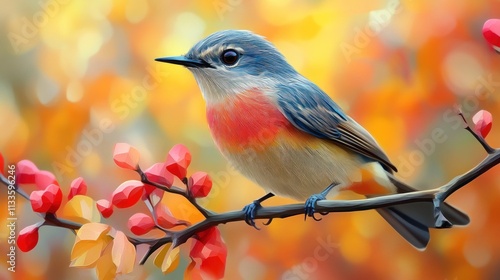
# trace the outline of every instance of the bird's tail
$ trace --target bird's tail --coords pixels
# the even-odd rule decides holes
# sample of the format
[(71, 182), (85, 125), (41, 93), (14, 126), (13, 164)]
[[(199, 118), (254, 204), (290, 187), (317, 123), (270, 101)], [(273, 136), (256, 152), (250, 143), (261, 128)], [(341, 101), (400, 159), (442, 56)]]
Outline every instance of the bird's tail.
[[(425, 249), (430, 239), (429, 228), (435, 228), (434, 207), (432, 202), (417, 202), (413, 203), (403, 204), (377, 209), (377, 210), (386, 221), (403, 237), (415, 247), (421, 250)], [(441, 207), (441, 211), (451, 224), (461, 226), (467, 225), (470, 221), (468, 216), (464, 213), (450, 205), (444, 202)], [(391, 174), (388, 174), (390, 180), (396, 187), (399, 193), (415, 191), (413, 188), (400, 181)]]

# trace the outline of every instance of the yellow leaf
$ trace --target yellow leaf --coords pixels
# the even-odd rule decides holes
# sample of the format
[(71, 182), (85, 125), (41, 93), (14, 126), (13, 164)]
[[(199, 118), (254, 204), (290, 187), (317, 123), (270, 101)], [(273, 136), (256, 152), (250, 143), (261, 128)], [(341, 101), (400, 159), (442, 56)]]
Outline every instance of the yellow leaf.
[(179, 264), (180, 259), (179, 256), (180, 251), (179, 247), (174, 247), (171, 251), (169, 255), (165, 258), (162, 264), (161, 271), (165, 274), (169, 273), (175, 270)]
[(102, 251), (108, 244), (112, 240), (110, 236), (105, 236), (95, 241), (83, 240), (78, 241), (74, 244), (73, 249), (71, 255), (72, 260), (70, 266), (75, 267), (80, 267), (87, 268), (94, 267), (97, 261), (101, 256)]
[(159, 251), (159, 252), (155, 258), (154, 260), (154, 264), (159, 268), (161, 269), (162, 264), (165, 257), (171, 246), (171, 243), (166, 243), (168, 244), (163, 245)]
[(112, 238), (106, 234), (110, 231), (111, 227), (107, 225), (98, 223), (86, 223), (77, 231), (77, 235), (71, 254), (71, 266), (76, 267), (94, 267), (103, 250), (112, 239)]
[(161, 269), (164, 274), (170, 273), (171, 272), (175, 270), (179, 264), (180, 259), (179, 256), (180, 251), (179, 247), (172, 248), (171, 243), (167, 243), (169, 244), (164, 245), (158, 254), (155, 258), (154, 263), (157, 267)]
[(112, 228), (108, 225), (100, 223), (85, 223), (77, 232), (77, 238), (81, 240), (90, 240), (94, 241), (98, 239), (102, 236), (108, 233), (111, 229)]
[(60, 217), (69, 220), (80, 223), (84, 223), (95, 222), (95, 223), (100, 222), (101, 216), (97, 208), (96, 203), (93, 199), (87, 196), (81, 195), (77, 195), (70, 199), (66, 204), (60, 214)]
[(136, 256), (136, 250), (134, 245), (129, 241), (124, 233), (120, 231), (117, 231), (113, 242), (112, 253), (112, 258), (113, 262), (116, 266), (116, 274), (124, 274), (132, 272), (134, 267)]
[(114, 263), (113, 264), (112, 253), (112, 248), (111, 244), (108, 244), (103, 252), (96, 265), (96, 272), (99, 280), (112, 280), (116, 278), (116, 269), (117, 269)]

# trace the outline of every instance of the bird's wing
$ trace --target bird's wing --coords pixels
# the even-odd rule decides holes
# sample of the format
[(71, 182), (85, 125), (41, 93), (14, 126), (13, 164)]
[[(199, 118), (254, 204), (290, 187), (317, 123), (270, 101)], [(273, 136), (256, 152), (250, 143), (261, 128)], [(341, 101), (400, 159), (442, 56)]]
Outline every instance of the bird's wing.
[(371, 135), (361, 126), (343, 112), (339, 106), (327, 95), (315, 85), (309, 82), (304, 83), (300, 82), (277, 87), (277, 100), (280, 110), (289, 121), (298, 129), (319, 138), (331, 140), (343, 146), (372, 160), (380, 162), (385, 169), (390, 172), (397, 171), (396, 167), (390, 162), (388, 158)]

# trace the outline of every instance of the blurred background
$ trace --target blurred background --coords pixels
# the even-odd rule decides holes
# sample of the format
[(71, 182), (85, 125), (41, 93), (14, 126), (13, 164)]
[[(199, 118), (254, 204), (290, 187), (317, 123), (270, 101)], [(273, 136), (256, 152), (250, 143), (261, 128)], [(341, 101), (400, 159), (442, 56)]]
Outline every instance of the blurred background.
[[(263, 190), (234, 171), (218, 152), (212, 141), (205, 118), (204, 102), (192, 74), (182, 67), (153, 62), (156, 57), (184, 54), (196, 42), (215, 31), (226, 29), (249, 29), (268, 38), (299, 72), (317, 84), (374, 135), (397, 167), (401, 178), (419, 188), (435, 187), (468, 170), (485, 157), (480, 145), (463, 128), (453, 109), (459, 104), (469, 119), (478, 110), (485, 109), (500, 119), (500, 58), (483, 39), (480, 28), (487, 19), (500, 17), (500, 1), (441, 0), (437, 1), (362, 0), (352, 1), (272, 1), (226, 0), (192, 1), (111, 0), (93, 1), (67, 0), (3, 1), (0, 10), (0, 149), (9, 164), (29, 158), (41, 168), (54, 172), (66, 192), (73, 177), (84, 176), (93, 199), (107, 198), (120, 183), (136, 175), (116, 168), (112, 159), (113, 144), (126, 141), (140, 150), (142, 167), (163, 161), (170, 147), (177, 143), (184, 143), (194, 155), (190, 173), (200, 170), (210, 172), (214, 181), (213, 191), (202, 203), (214, 211), (237, 210), (264, 194)], [(497, 214), (500, 209), (500, 179), (497, 166), (449, 198), (449, 202), (470, 214), (471, 222), (468, 227), (432, 231), (428, 249), (421, 253), (409, 245), (374, 211), (329, 214), (320, 222), (306, 221), (300, 216), (275, 221), (258, 232), (242, 222), (219, 226), (229, 249), (225, 279), (500, 279), (500, 221)], [(18, 252), (16, 273), (7, 272), (6, 261), (1, 262), (0, 279), (95, 279), (95, 270), (68, 268), (74, 235), (65, 229), (43, 227), (37, 247), (29, 253)], [(18, 230), (37, 221), (39, 217), (33, 214), (29, 203), (17, 197)], [(151, 261), (123, 279), (160, 279), (164, 277)], [(185, 219), (199, 219), (186, 202), (175, 197), (169, 197), (173, 213)], [(146, 209), (138, 206), (130, 210), (118, 210), (107, 223), (126, 231), (126, 221), (131, 214)], [(187, 249), (184, 245), (181, 265), (170, 277), (180, 279), (188, 262)], [(487, 139), (492, 146), (500, 146), (500, 130), (495, 125)], [(0, 228), (2, 261), (7, 251), (6, 227)], [(278, 205), (295, 201), (274, 197), (264, 205)], [(7, 191), (1, 190), (0, 205), (5, 205)], [(0, 215), (4, 222), (6, 209)], [(345, 193), (344, 198), (356, 197)]]

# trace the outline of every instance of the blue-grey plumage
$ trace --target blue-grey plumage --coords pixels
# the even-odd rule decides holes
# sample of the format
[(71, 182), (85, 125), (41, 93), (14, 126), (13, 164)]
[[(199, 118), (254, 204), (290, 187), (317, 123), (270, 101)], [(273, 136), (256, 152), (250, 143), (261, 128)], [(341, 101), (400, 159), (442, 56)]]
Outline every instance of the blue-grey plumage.
[[(332, 183), (338, 184), (334, 189), (338, 191), (363, 179), (363, 172), (369, 171), (380, 186), (390, 192), (407, 192), (413, 190), (391, 175), (397, 170), (369, 132), (351, 118), (325, 93), (316, 85), (298, 73), (272, 44), (263, 38), (248, 31), (227, 30), (214, 33), (193, 46), (185, 56), (162, 58), (158, 61), (184, 65), (193, 73), (207, 104), (207, 116), (214, 140), (225, 157), (242, 173), (270, 192), (302, 200), (321, 191)], [(407, 240), (417, 248), (425, 248), (429, 240), (428, 228), (433, 226), (429, 205), (422, 204), (389, 207), (378, 210), (385, 219)], [(444, 215), (455, 225), (468, 224), (468, 216), (445, 203), (442, 207)]]

